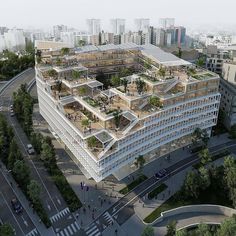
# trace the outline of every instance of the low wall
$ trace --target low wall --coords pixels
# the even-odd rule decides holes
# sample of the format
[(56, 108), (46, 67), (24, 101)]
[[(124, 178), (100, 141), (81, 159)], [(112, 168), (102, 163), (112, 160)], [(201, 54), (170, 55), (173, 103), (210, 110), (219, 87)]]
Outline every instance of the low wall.
[(149, 224), (151, 225), (161, 222), (165, 219), (172, 216), (187, 213), (198, 213), (196, 212), (202, 213), (217, 214), (224, 215), (230, 217), (234, 214), (236, 214), (236, 210), (228, 207), (218, 205), (214, 205), (203, 204), (199, 205), (193, 205), (185, 206), (181, 207), (166, 211), (161, 213), (161, 216), (151, 223)]

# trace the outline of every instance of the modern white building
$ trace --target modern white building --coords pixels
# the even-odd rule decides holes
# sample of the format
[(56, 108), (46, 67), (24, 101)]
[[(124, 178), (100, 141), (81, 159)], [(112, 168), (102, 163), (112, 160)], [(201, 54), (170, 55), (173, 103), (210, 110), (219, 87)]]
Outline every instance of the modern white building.
[(148, 32), (150, 25), (150, 19), (144, 18), (138, 18), (134, 20), (135, 25), (136, 29), (136, 31), (141, 31), (145, 33), (149, 33)]
[(56, 40), (59, 40), (61, 35), (61, 32), (67, 32), (68, 31), (68, 27), (65, 25), (56, 25), (54, 26), (53, 27), (53, 33)]
[[(61, 56), (61, 50), (45, 49), (45, 44), (43, 44), (42, 58), (41, 63), (36, 65), (36, 79), (40, 112), (53, 130), (72, 153), (77, 161), (82, 165), (86, 174), (98, 182), (110, 175), (114, 175), (119, 179), (123, 178), (133, 170), (133, 162), (142, 154), (148, 163), (175, 149), (191, 143), (191, 134), (197, 128), (205, 129), (210, 136), (212, 126), (216, 125), (220, 100), (220, 95), (218, 91), (219, 78), (217, 74), (199, 68), (195, 68), (192, 64), (163, 51), (158, 47), (151, 45), (138, 45), (130, 43), (118, 45), (87, 46), (70, 50), (69, 56)], [(127, 76), (121, 78), (121, 83), (106, 90), (101, 82), (95, 79), (95, 75), (101, 71), (105, 74), (118, 74), (125, 69)], [(37, 43), (37, 51), (42, 49), (40, 43)], [(61, 57), (60, 64), (58, 64), (58, 57)], [(188, 67), (193, 67), (190, 74)]]
[(111, 19), (111, 22), (112, 32), (115, 36), (116, 35), (124, 34), (125, 32), (125, 19), (121, 19), (117, 18), (119, 19)]
[(100, 19), (87, 19), (88, 33), (88, 34), (93, 35), (98, 35), (101, 31), (101, 27), (100, 23), (101, 23)]
[(75, 47), (76, 45), (75, 36), (75, 32), (61, 32), (60, 34), (60, 38), (62, 42), (66, 43), (66, 44), (70, 46), (68, 47)]

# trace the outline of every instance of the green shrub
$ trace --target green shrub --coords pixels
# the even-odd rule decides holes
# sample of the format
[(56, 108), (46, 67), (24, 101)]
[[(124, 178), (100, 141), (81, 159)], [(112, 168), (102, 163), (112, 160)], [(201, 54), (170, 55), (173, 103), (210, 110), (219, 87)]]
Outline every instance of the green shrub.
[(148, 194), (148, 198), (151, 199), (155, 198), (158, 194), (165, 190), (168, 186), (166, 184), (162, 183), (161, 185), (156, 188)]

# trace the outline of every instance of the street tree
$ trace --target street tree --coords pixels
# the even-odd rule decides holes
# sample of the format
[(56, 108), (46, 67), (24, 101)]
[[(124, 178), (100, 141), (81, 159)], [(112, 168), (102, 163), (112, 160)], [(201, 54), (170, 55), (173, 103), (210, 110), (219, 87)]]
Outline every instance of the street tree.
[(145, 160), (143, 156), (141, 155), (139, 155), (138, 159), (137, 157), (135, 163), (134, 161), (135, 166), (139, 169), (140, 174), (141, 174), (143, 167), (146, 161)]
[(210, 178), (208, 169), (207, 169), (204, 167), (200, 167), (198, 171), (199, 171), (199, 175), (200, 179), (199, 183), (200, 185), (199, 187), (203, 190), (204, 190), (208, 187), (210, 186), (211, 182), (210, 183)]
[(29, 196), (29, 197), (33, 203), (35, 203), (39, 202), (40, 190), (41, 192), (40, 186), (37, 181), (33, 180), (31, 180), (29, 184), (27, 186), (27, 192)]
[(176, 226), (177, 222), (174, 220), (173, 220), (169, 222), (167, 226), (167, 231), (166, 236), (175, 236), (176, 232)]
[(30, 171), (29, 167), (25, 164), (24, 160), (19, 160), (14, 163), (13, 169), (12, 171), (15, 178), (18, 184), (24, 188), (25, 189), (26, 189), (28, 182), (29, 184), (30, 176)]
[(206, 148), (204, 149), (199, 152), (199, 156), (201, 160), (201, 163), (203, 166), (210, 162), (211, 162), (212, 158), (211, 160), (211, 156), (208, 149)]
[(152, 226), (146, 226), (143, 231), (141, 235), (142, 236), (154, 236), (154, 230)]
[(184, 188), (186, 192), (187, 195), (188, 193), (190, 197), (192, 197), (197, 198), (199, 194), (199, 178), (198, 174), (193, 172), (189, 172), (186, 177), (184, 183)]
[(0, 225), (0, 235), (3, 236), (13, 236), (15, 234), (13, 229), (10, 224), (4, 224)]

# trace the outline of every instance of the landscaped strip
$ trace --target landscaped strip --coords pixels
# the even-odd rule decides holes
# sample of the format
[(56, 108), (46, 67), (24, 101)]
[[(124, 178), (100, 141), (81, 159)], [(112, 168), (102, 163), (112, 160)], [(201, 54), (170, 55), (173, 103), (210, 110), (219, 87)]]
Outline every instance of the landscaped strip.
[[(224, 157), (230, 154), (231, 152), (227, 149), (225, 149), (218, 152), (218, 153), (211, 156), (211, 162)], [(202, 163), (199, 162), (199, 163), (193, 165), (193, 168), (198, 169), (202, 166)]]
[(165, 184), (163, 182), (162, 184), (149, 193), (148, 194), (148, 198), (151, 199), (155, 198), (158, 194), (162, 192), (167, 188), (169, 187)]
[(132, 190), (141, 183), (147, 179), (148, 179), (147, 176), (143, 175), (140, 176), (135, 180), (129, 184), (124, 188), (119, 191), (119, 193), (124, 194), (126, 194)]
[(36, 183), (32, 178), (29, 166), (27, 164), (24, 160), (19, 148), (16, 142), (14, 137), (14, 133), (11, 127), (7, 125), (5, 118), (0, 114), (0, 134), (1, 132), (0, 141), (2, 136), (4, 138), (0, 150), (0, 154), (1, 160), (6, 166), (8, 170), (11, 170), (12, 175), (18, 185), (26, 197), (32, 205), (32, 207), (36, 212), (46, 227), (50, 227), (51, 223), (39, 197), (39, 195), (34, 198), (31, 195), (31, 189), (30, 187), (33, 181)]
[[(31, 141), (34, 148), (44, 165), (51, 177), (68, 206), (72, 212), (76, 210), (82, 206), (82, 204), (72, 188), (65, 177), (62, 172), (57, 165), (56, 160), (55, 151), (50, 138), (48, 137), (44, 138), (40, 133), (33, 132), (32, 119), (33, 108), (34, 100), (27, 91), (26, 85), (21, 85), (21, 87), (14, 96), (14, 109), (17, 118), (23, 129)], [(19, 111), (24, 111), (23, 113)]]

